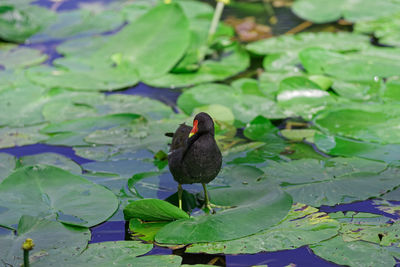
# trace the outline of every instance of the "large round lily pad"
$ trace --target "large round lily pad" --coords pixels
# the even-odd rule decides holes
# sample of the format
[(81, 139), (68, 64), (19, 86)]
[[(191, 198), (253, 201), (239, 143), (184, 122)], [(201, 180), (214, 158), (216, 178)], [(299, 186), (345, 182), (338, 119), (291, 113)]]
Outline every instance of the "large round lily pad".
[(351, 1), (341, 0), (329, 1), (331, 0), (297, 0), (293, 5), (292, 9), (294, 13), (304, 19), (317, 23), (325, 23), (335, 21), (342, 17), (350, 21), (369, 20), (378, 18), (384, 16), (388, 16), (400, 11), (400, 6), (397, 1), (387, 0), (382, 0), (378, 2), (374, 0)]
[(76, 227), (68, 226), (58, 222), (36, 217), (24, 215), (19, 221), (18, 225), (17, 236), (12, 233), (8, 235), (0, 236), (0, 245), (2, 248), (0, 251), (0, 260), (3, 264), (17, 266), (23, 262), (23, 255), (21, 247), (26, 238), (32, 238), (35, 245), (34, 249), (30, 254), (32, 263), (32, 259), (43, 258), (52, 257), (60, 252), (69, 253), (71, 257), (82, 252), (85, 248), (91, 236), (88, 228)]
[(390, 168), (386, 169), (387, 165), (386, 163), (356, 158), (336, 158), (323, 161), (312, 159), (303, 159), (286, 163), (276, 163), (270, 162), (269, 166), (263, 169), (269, 179), (274, 179), (280, 182), (284, 190), (293, 196), (294, 201), (304, 203), (315, 206), (328, 205), (332, 205), (351, 202), (357, 200), (364, 200), (371, 197), (376, 197), (392, 189), (400, 184), (398, 177), (400, 169), (396, 168)]
[(53, 257), (44, 258), (44, 260), (39, 260), (32, 265), (35, 266), (58, 265), (61, 261), (64, 266), (84, 266), (93, 265), (101, 267), (105, 267), (114, 265), (117, 266), (152, 266), (179, 267), (183, 258), (175, 255), (153, 255), (137, 257), (150, 251), (154, 245), (150, 244), (145, 244), (138, 241), (118, 241), (116, 242), (107, 242), (90, 244), (82, 254), (72, 256), (67, 253), (61, 253)]
[(34, 165), (21, 168), (17, 170), (0, 183), (0, 224), (9, 227), (17, 223), (21, 215), (28, 215), (55, 218), (59, 221), (73, 225), (77, 225), (87, 227), (91, 227), (104, 221), (112, 215), (118, 206), (118, 200), (112, 192), (81, 177), (55, 167), (42, 165)]
[(291, 210), (285, 218), (277, 225), (271, 228), (256, 234), (238, 239), (222, 242), (214, 242), (194, 244), (187, 248), (185, 252), (194, 253), (205, 253), (214, 254), (218, 253), (231, 254), (240, 254), (245, 253), (252, 254), (264, 251), (272, 251), (292, 249), (311, 244), (317, 243), (330, 238), (338, 233), (339, 226), (339, 222), (330, 218), (326, 213), (318, 212), (318, 210), (312, 207), (299, 203), (292, 206)]
[(160, 243), (181, 244), (230, 240), (253, 234), (260, 231), (268, 228), (281, 221), (288, 212), (292, 204), (292, 200), (290, 196), (271, 183), (263, 185), (255, 183), (250, 183), (246, 185), (229, 188), (210, 190), (211, 201), (218, 205), (231, 206), (237, 206), (234, 208), (218, 211), (217, 214), (209, 216), (206, 215), (193, 217), (188, 219), (182, 219), (171, 223), (162, 228), (155, 236), (155, 240)]
[(397, 130), (400, 126), (400, 108), (396, 105), (388, 105), (372, 104), (370, 105), (354, 105), (341, 107), (325, 111), (317, 115), (315, 119), (315, 124), (322, 130), (330, 134), (372, 142), (385, 144), (386, 143), (400, 143), (400, 131)]

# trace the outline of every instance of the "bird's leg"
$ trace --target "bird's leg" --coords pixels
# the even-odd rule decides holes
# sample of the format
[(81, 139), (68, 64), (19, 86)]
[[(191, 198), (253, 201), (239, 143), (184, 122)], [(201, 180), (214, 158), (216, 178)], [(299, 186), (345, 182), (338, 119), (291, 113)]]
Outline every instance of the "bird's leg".
[(178, 204), (180, 209), (182, 209), (182, 191), (183, 193), (182, 185), (180, 184), (178, 184)]
[(210, 202), (207, 190), (206, 185), (205, 183), (202, 183), (204, 191), (205, 197), (205, 207), (211, 211), (211, 213), (215, 213), (216, 212), (212, 209), (214, 208), (227, 209), (234, 208), (237, 206), (223, 206), (214, 204)]
[(202, 184), (204, 190), (205, 200), (205, 206), (211, 213), (215, 213), (211, 206), (211, 203), (210, 203), (208, 194), (206, 185), (207, 184), (203, 183)]

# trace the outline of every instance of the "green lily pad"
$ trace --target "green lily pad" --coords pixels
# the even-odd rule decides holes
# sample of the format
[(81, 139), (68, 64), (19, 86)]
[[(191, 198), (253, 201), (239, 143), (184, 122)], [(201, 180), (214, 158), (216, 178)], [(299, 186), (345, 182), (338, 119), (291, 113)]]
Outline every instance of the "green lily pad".
[(400, 46), (400, 38), (398, 34), (400, 27), (400, 13), (395, 13), (397, 14), (392, 14), (388, 16), (382, 17), (372, 20), (366, 20), (358, 21), (354, 26), (354, 32), (372, 34), (379, 39), (379, 43), (389, 45), (396, 46)]
[(129, 228), (132, 233), (132, 237), (134, 238), (138, 238), (144, 241), (150, 242), (154, 241), (155, 236), (158, 231), (167, 224), (169, 223), (169, 221), (159, 222), (144, 222), (138, 219), (130, 219), (129, 224)]
[(324, 109), (327, 106), (335, 103), (335, 99), (327, 92), (323, 90), (315, 83), (304, 77), (290, 77), (280, 81), (279, 90), (277, 93), (277, 102), (287, 115), (292, 116), (300, 116), (304, 118), (309, 119), (317, 112)]
[(353, 22), (361, 20), (369, 20), (379, 18), (379, 17), (391, 15), (400, 11), (400, 5), (396, 1), (384, 0), (377, 2), (373, 0), (354, 1), (350, 2), (343, 0), (337, 0), (333, 1), (325, 0), (297, 0), (292, 7), (292, 11), (298, 16), (306, 20), (309, 20), (315, 23), (326, 23), (335, 21), (342, 17), (347, 20)]
[(186, 219), (190, 217), (187, 213), (173, 205), (168, 202), (162, 200), (156, 199), (142, 199), (134, 202), (125, 207), (124, 212), (125, 219), (129, 220), (133, 218), (137, 218), (146, 221), (170, 221), (182, 219)]
[(346, 203), (358, 200), (364, 200), (371, 197), (376, 197), (392, 189), (400, 184), (396, 178), (400, 170), (396, 168), (388, 168), (386, 163), (356, 158), (334, 158), (323, 161), (312, 159), (305, 159), (284, 163), (270, 162), (268, 166), (261, 169), (266, 173), (265, 177), (278, 181), (286, 192), (292, 195), (294, 201), (304, 203), (315, 206), (328, 205), (334, 205), (340, 203)]
[(168, 147), (167, 144), (172, 140), (170, 138), (165, 136), (165, 133), (174, 132), (179, 124), (187, 118), (183, 116), (177, 116), (172, 119), (168, 119), (156, 121), (150, 121), (140, 120), (132, 121), (132, 123), (114, 127), (107, 129), (100, 129), (93, 132), (85, 138), (85, 141), (96, 144), (103, 145), (123, 145), (128, 146), (133, 150), (146, 149), (156, 153), (160, 150), (168, 151)]
[(320, 113), (316, 116), (314, 121), (317, 127), (326, 133), (371, 142), (375, 142), (384, 144), (389, 143), (399, 143), (400, 137), (399, 131), (397, 130), (400, 124), (400, 109), (395, 105), (388, 105), (373, 104), (369, 105), (350, 105), (328, 110)]
[(17, 146), (21, 146), (30, 144), (34, 144), (39, 142), (44, 141), (48, 138), (48, 136), (40, 133), (40, 130), (44, 128), (47, 125), (40, 125), (36, 126), (29, 126), (20, 128), (16, 128), (4, 127), (0, 128), (0, 148), (4, 148)]
[(0, 49), (0, 64), (6, 69), (12, 69), (25, 67), (38, 64), (42, 62), (47, 59), (47, 55), (43, 54), (38, 50), (25, 47), (20, 47), (12, 46), (5, 49)]
[[(133, 69), (128, 65), (119, 65), (114, 67), (110, 66), (101, 66), (94, 68), (84, 64), (81, 63), (75, 64), (74, 68), (69, 70), (65, 68), (59, 67), (39, 66), (34, 68), (30, 68), (27, 72), (28, 77), (34, 82), (49, 87), (61, 87), (78, 90), (95, 91), (108, 91), (127, 87), (135, 85), (139, 80), (137, 75)], [(57, 60), (54, 64), (58, 64)]]
[(127, 113), (125, 114), (117, 114), (95, 117), (87, 117), (63, 122), (51, 124), (41, 130), (41, 132), (53, 135), (46, 142), (50, 144), (67, 145), (88, 145), (88, 143), (84, 141), (84, 138), (90, 134), (98, 129), (107, 129), (123, 124), (127, 124), (131, 122), (140, 118), (140, 115)]
[(388, 80), (386, 83), (386, 88), (384, 92), (383, 97), (386, 101), (390, 101), (399, 102), (400, 100), (400, 82), (399, 77), (393, 77), (393, 78)]
[(246, 48), (251, 52), (257, 54), (262, 55), (280, 53), (287, 53), (287, 51), (299, 51), (308, 47), (319, 47), (329, 49), (336, 51), (345, 51), (360, 50), (368, 46), (369, 46), (369, 38), (366, 36), (344, 32), (335, 33), (323, 32), (318, 33), (304, 33), (293, 35), (283, 35), (278, 37), (270, 38), (248, 44)]
[(390, 163), (400, 163), (400, 156), (398, 152), (400, 148), (400, 144), (386, 144), (372, 143), (355, 140), (342, 137), (338, 136), (330, 136), (318, 133), (315, 136), (315, 143), (318, 149), (328, 154), (337, 156), (358, 157)]
[(273, 251), (293, 249), (306, 245), (314, 244), (330, 238), (338, 233), (339, 227), (339, 222), (330, 218), (326, 213), (320, 212), (315, 208), (302, 204), (296, 203), (292, 208), (286, 217), (278, 224), (269, 229), (253, 235), (229, 241), (221, 242), (216, 242), (193, 244), (185, 250), (189, 253), (205, 253), (214, 254), (218, 253), (229, 254), (252, 254), (264, 251)]
[(5, 264), (16, 266), (23, 262), (23, 253), (21, 247), (26, 238), (32, 238), (35, 245), (34, 249), (30, 254), (31, 263), (37, 257), (51, 257), (58, 254), (60, 250), (72, 255), (81, 253), (86, 246), (91, 236), (89, 229), (78, 227), (73, 227), (54, 221), (47, 220), (42, 218), (23, 215), (19, 221), (17, 235), (10, 233), (10, 235), (0, 236), (0, 244), (2, 248), (0, 252), (0, 260)]
[(243, 133), (248, 138), (253, 140), (258, 141), (266, 142), (271, 136), (272, 135), (276, 134), (278, 130), (271, 122), (271, 121), (266, 118), (262, 116), (258, 116), (252, 120), (245, 129)]
[(318, 74), (324, 73), (328, 75), (333, 76), (346, 81), (372, 81), (373, 79), (386, 78), (399, 75), (396, 70), (400, 67), (399, 61), (400, 55), (400, 49), (396, 48), (368, 47), (370, 48), (357, 52), (343, 54), (335, 52), (322, 48), (307, 48), (300, 53), (300, 59), (309, 73)]
[(16, 165), (16, 158), (13, 156), (9, 154), (5, 153), (0, 153), (0, 183), (5, 178), (15, 169)]
[(335, 79), (333, 82), (332, 88), (337, 94), (341, 96), (353, 100), (362, 100), (366, 101), (371, 100), (375, 101), (379, 99), (381, 92), (384, 87), (383, 79), (378, 79), (374, 78), (369, 80), (359, 81), (343, 81), (339, 79)]
[(281, 118), (285, 117), (274, 101), (269, 99), (266, 97), (262, 97), (255, 95), (250, 92), (244, 93), (240, 88), (236, 88), (221, 84), (203, 84), (191, 88), (185, 91), (178, 99), (177, 104), (186, 114), (192, 114), (194, 109), (205, 105), (216, 104), (222, 105), (230, 108), (236, 120), (242, 125), (249, 122), (259, 115), (261, 115), (267, 118)]
[(48, 24), (27, 40), (31, 43), (49, 41), (49, 40), (69, 38), (77, 36), (81, 37), (87, 35), (99, 34), (103, 32), (110, 31), (115, 29), (123, 24), (123, 18), (121, 13), (110, 11), (96, 12), (83, 8), (75, 10), (61, 12), (57, 13), (57, 19)]
[(81, 174), (82, 172), (81, 167), (76, 163), (70, 159), (66, 157), (56, 153), (43, 153), (29, 156), (25, 156), (18, 159), (18, 163), (19, 167), (24, 166), (40, 164), (54, 166), (65, 170), (70, 172), (74, 174)]
[(341, 222), (340, 235), (332, 239), (316, 244), (309, 246), (317, 255), (335, 263), (352, 266), (371, 266), (378, 264), (381, 266), (393, 266), (393, 258), (392, 245), (400, 243), (399, 237), (400, 230), (398, 222), (391, 224), (387, 223), (387, 218), (382, 216), (365, 213), (361, 213), (357, 214), (353, 212), (345, 215), (340, 212), (331, 214), (331, 216)]
[(192, 85), (197, 85), (203, 83), (217, 81), (222, 81), (243, 71), (249, 66), (250, 61), (249, 56), (245, 50), (241, 48), (238, 44), (235, 44), (231, 47), (227, 48), (218, 60), (210, 59), (203, 61), (198, 70), (190, 73), (168, 73), (165, 75), (151, 79), (146, 79), (143, 81), (147, 84), (155, 87), (174, 88), (184, 87)]
[(320, 257), (337, 264), (351, 266), (394, 266), (396, 262), (388, 251), (384, 248), (376, 244), (361, 241), (347, 242), (343, 241), (342, 237), (338, 236), (319, 244), (311, 245), (310, 247), (315, 254)]
[(5, 208), (0, 215), (0, 225), (2, 225), (10, 227), (18, 222), (20, 216), (24, 214), (27, 215), (56, 218), (60, 221), (68, 224), (89, 227), (93, 226), (102, 222), (111, 216), (118, 207), (118, 201), (112, 192), (81, 177), (72, 174), (56, 167), (41, 165), (22, 167), (3, 180), (0, 186), (0, 204)]
[(82, 168), (87, 171), (94, 173), (101, 173), (116, 174), (123, 178), (129, 178), (138, 173), (150, 171), (156, 171), (156, 166), (151, 162), (145, 162), (142, 160), (134, 158), (130, 158), (126, 159), (112, 159), (108, 161), (98, 161), (82, 164)]
[(188, 219), (182, 219), (171, 223), (162, 228), (156, 235), (155, 240), (160, 243), (181, 244), (230, 240), (249, 235), (268, 228), (280, 221), (287, 213), (291, 206), (292, 202), (290, 196), (285, 193), (271, 183), (268, 183), (263, 186), (255, 182), (250, 185), (244, 185), (230, 188), (210, 190), (211, 201), (218, 205), (230, 206), (234, 205), (236, 208), (227, 209), (210, 216), (205, 215), (193, 217)]
[(4, 0), (0, 5), (0, 36), (2, 39), (14, 42), (23, 42), (32, 35), (44, 27), (48, 23), (55, 19), (55, 13), (46, 8), (43, 8), (36, 5), (31, 5), (26, 1)]
[(31, 265), (34, 266), (45, 266), (56, 265), (62, 262), (64, 266), (77, 266), (94, 265), (104, 267), (112, 265), (123, 266), (127, 266), (131, 265), (138, 266), (156, 266), (179, 267), (182, 260), (181, 257), (173, 255), (154, 255), (137, 257), (150, 251), (154, 245), (150, 244), (146, 244), (136, 241), (117, 241), (115, 242), (107, 242), (90, 244), (82, 254), (72, 256), (68, 253), (61, 253), (53, 257), (44, 258)]
[(3, 108), (0, 117), (0, 125), (15, 126), (24, 126), (44, 122), (41, 112), (42, 105), (49, 100), (46, 96), (47, 90), (41, 87), (33, 85), (27, 85), (25, 86), (19, 86), (15, 88), (10, 87), (1, 91), (0, 92), (0, 104)]
[(292, 141), (300, 142), (305, 140), (306, 141), (312, 143), (314, 143), (314, 137), (317, 132), (316, 130), (312, 129), (284, 129), (279, 132), (283, 135), (282, 136)]

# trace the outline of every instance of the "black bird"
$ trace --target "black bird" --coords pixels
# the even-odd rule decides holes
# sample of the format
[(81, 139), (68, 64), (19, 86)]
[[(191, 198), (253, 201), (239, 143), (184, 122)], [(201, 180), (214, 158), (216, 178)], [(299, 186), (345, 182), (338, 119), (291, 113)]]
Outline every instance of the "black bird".
[(205, 196), (205, 205), (211, 212), (212, 210), (207, 191), (206, 184), (213, 180), (218, 174), (221, 168), (222, 162), (222, 156), (214, 138), (214, 123), (212, 119), (207, 113), (201, 112), (194, 117), (193, 128), (182, 123), (174, 133), (168, 156), (168, 165), (173, 177), (178, 183), (179, 208), (182, 208), (182, 184), (202, 183)]

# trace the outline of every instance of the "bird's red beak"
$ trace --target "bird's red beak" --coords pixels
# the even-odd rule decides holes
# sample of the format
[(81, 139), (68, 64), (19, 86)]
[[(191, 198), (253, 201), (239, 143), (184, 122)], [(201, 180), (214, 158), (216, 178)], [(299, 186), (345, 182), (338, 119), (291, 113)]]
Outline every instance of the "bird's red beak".
[(198, 129), (198, 121), (196, 120), (194, 120), (193, 125), (193, 127), (189, 135), (189, 138), (193, 136), (193, 135), (197, 133)]

